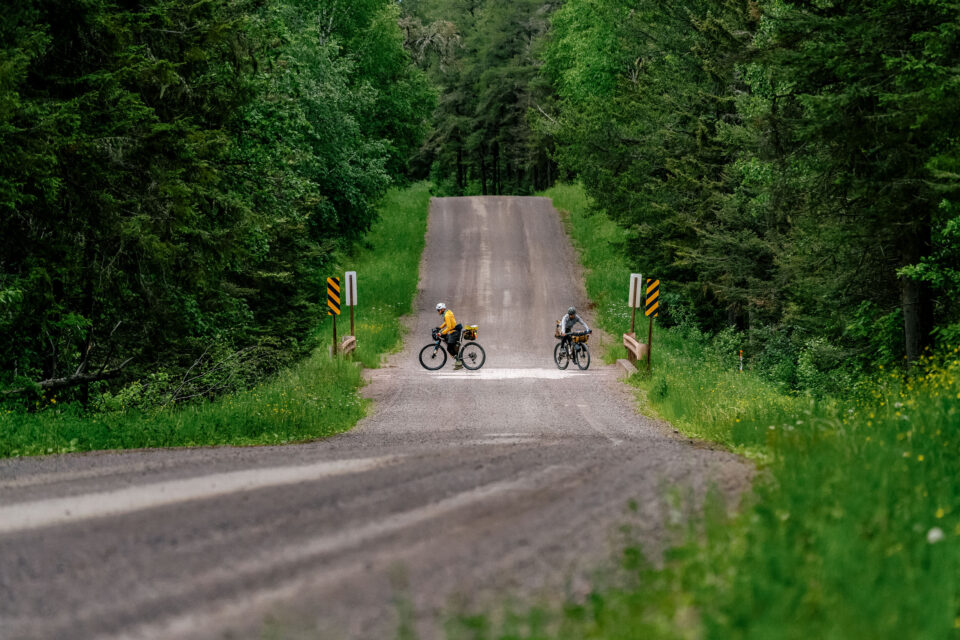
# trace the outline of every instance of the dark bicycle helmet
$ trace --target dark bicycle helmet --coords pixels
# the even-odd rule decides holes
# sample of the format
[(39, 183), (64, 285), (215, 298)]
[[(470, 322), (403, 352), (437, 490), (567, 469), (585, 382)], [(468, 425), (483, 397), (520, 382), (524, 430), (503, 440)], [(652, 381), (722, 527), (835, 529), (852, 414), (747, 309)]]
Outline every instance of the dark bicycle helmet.
[(572, 306), (568, 308), (568, 315), (576, 315), (576, 308)]

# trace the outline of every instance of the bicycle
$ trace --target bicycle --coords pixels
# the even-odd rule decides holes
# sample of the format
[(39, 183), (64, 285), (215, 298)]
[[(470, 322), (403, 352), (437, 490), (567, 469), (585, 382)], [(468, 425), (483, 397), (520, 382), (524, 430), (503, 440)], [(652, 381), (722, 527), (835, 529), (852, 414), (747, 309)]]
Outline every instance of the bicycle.
[[(554, 360), (558, 368), (562, 370), (566, 369), (572, 360), (582, 370), (588, 369), (590, 362), (590, 353), (586, 343), (592, 331), (587, 331), (570, 333), (565, 336), (555, 336), (559, 341), (554, 350)], [(565, 337), (569, 337), (569, 340), (564, 340)]]
[[(482, 367), (485, 362), (485, 350), (475, 341), (478, 334), (478, 327), (473, 324), (462, 329), (461, 339), (457, 344), (458, 357), (463, 364), (464, 368), (471, 370), (476, 370)], [(421, 349), (419, 356), (419, 361), (424, 368), (430, 370), (438, 370), (446, 364), (447, 358), (447, 351), (443, 336), (439, 335), (439, 328), (434, 328), (431, 334), (434, 341)]]

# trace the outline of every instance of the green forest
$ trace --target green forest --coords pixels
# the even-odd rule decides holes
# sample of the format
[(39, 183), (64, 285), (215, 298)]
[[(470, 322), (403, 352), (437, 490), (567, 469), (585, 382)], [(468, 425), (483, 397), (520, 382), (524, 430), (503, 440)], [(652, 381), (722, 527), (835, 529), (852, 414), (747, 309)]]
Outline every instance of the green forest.
[(437, 92), (405, 51), (399, 6), (386, 0), (247, 0), (197, 1), (27, 0), (6, 8), (0, 27), (0, 329), (0, 385), (9, 392), (39, 391), (87, 401), (91, 384), (103, 389), (102, 380), (145, 380), (165, 402), (212, 396), (249, 385), (307, 352), (325, 299), (324, 280), (337, 252), (360, 240), (376, 218), (376, 206), (390, 185), (405, 182), (408, 159), (421, 146)]
[[(656, 2), (637, 0), (485, 2), (466, 0), (421, 0), (403, 3), (416, 51), (426, 51), (420, 64), (442, 90), (420, 161), (443, 194), (527, 194), (559, 181), (581, 181), (599, 213), (616, 221), (623, 231), (617, 247), (634, 271), (663, 279), (664, 323), (692, 326), (744, 346), (748, 366), (789, 387), (820, 393), (836, 392), (879, 366), (907, 366), (927, 349), (950, 348), (960, 340), (960, 7), (947, 1), (818, 2), (745, 0)], [(438, 39), (456, 46), (431, 50)]]
[[(212, 0), (190, 3), (161, 0), (26, 0), (7, 10), (0, 25), (0, 326), (0, 388), (15, 403), (51, 392), (86, 404), (91, 391), (145, 379), (178, 401), (243, 388), (310, 352), (322, 308), (324, 269), (362, 242), (388, 187), (429, 179), (436, 195), (535, 194), (559, 182), (583, 184), (597, 214), (614, 220), (623, 232), (613, 242), (632, 270), (663, 280), (663, 323), (694, 327), (717, 340), (744, 345), (747, 367), (789, 388), (819, 394), (836, 392), (879, 367), (907, 367), (928, 349), (947, 349), (960, 341), (960, 6), (944, 1), (642, 0), (403, 0)], [(215, 372), (174, 392), (185, 371)]]
[(743, 331), (750, 366), (791, 386), (824, 393), (842, 390), (861, 373), (914, 361), (928, 348), (955, 346), (960, 338), (958, 298), (960, 208), (960, 7), (950, 2), (855, 1), (623, 2), (616, 0), (570, 0), (555, 12), (543, 53), (543, 73), (555, 91), (556, 108), (534, 123), (553, 135), (561, 169), (575, 172), (599, 207), (624, 228), (623, 248), (636, 271), (663, 278), (672, 322), (692, 322), (711, 332)]

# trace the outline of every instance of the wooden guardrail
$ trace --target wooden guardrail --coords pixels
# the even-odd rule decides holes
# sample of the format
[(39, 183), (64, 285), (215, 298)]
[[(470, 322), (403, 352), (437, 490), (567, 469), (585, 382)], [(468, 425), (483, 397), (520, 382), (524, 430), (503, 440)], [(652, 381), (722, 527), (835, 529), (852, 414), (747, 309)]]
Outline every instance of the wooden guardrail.
[(341, 343), (339, 349), (339, 354), (346, 355), (354, 351), (356, 347), (356, 340), (355, 336), (346, 336)]
[(642, 360), (647, 357), (648, 349), (648, 344), (638, 342), (633, 334), (629, 333), (625, 333), (623, 336), (623, 343), (628, 352), (628, 357), (631, 363), (635, 364), (638, 360)]

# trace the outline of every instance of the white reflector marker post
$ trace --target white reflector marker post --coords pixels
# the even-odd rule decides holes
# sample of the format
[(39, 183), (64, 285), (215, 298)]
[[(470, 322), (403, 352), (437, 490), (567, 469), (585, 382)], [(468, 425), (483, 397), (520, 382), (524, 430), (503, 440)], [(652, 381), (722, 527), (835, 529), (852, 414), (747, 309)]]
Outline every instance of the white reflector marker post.
[(630, 334), (635, 336), (635, 321), (636, 309), (642, 307), (644, 303), (644, 289), (642, 275), (638, 273), (632, 273), (630, 277), (630, 285), (628, 303), (632, 310), (631, 329)]
[(345, 273), (344, 301), (344, 305), (350, 307), (350, 334), (355, 337), (354, 316), (354, 307), (356, 306), (357, 294), (357, 277), (355, 271), (349, 271)]
[(346, 285), (344, 291), (345, 298), (344, 303), (345, 306), (356, 306), (357, 290), (357, 277), (355, 271), (349, 271), (345, 273), (345, 281)]

